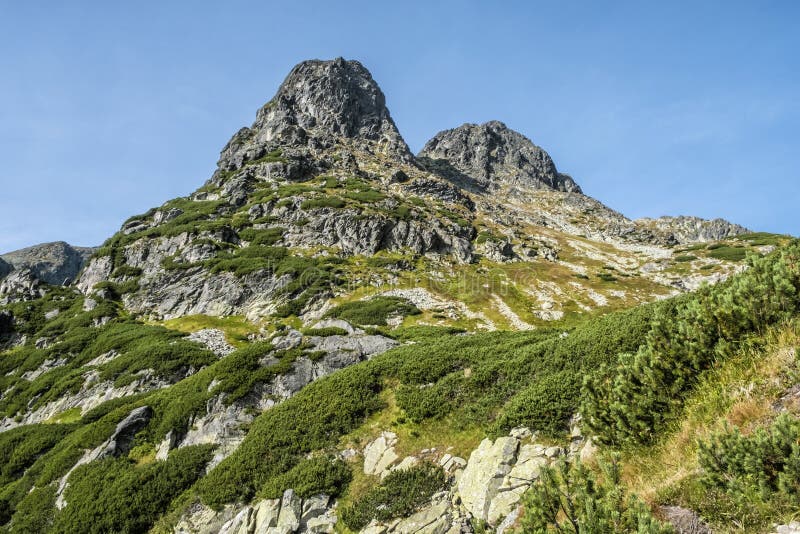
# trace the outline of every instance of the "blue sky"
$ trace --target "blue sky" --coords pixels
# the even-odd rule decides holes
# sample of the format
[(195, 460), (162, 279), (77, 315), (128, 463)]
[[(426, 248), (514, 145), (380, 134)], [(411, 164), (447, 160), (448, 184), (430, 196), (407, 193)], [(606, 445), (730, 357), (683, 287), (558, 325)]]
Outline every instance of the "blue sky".
[(220, 149), (238, 128), (251, 123), (258, 107), (270, 99), (292, 66), (303, 59), (343, 56), (364, 63), (381, 86), (398, 127), (415, 153), (438, 131), (465, 123), (500, 119), (550, 152), (560, 170), (571, 174), (588, 194), (631, 217), (683, 214), (727, 218), (755, 229), (800, 235), (797, 205), (800, 193), (800, 3), (792, 1), (650, 2), (468, 2), (244, 2), (100, 2), (0, 2), (0, 252), (55, 239), (82, 245), (99, 245), (129, 216), (195, 190), (212, 174)]

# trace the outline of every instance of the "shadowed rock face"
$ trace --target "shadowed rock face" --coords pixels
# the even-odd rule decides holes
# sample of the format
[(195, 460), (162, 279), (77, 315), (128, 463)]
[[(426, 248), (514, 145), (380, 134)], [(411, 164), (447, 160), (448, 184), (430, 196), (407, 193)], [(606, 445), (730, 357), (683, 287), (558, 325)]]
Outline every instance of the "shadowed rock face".
[(0, 278), (2, 278), (9, 274), (13, 269), (13, 266), (8, 263), (1, 258), (3, 257), (0, 257)]
[(457, 128), (441, 132), (428, 141), (419, 155), (423, 162), (445, 175), (459, 185), (474, 190), (493, 190), (503, 184), (519, 185), (529, 188), (581, 193), (581, 189), (570, 176), (558, 172), (550, 156), (526, 137), (498, 121), (491, 121), (480, 125), (465, 124)]

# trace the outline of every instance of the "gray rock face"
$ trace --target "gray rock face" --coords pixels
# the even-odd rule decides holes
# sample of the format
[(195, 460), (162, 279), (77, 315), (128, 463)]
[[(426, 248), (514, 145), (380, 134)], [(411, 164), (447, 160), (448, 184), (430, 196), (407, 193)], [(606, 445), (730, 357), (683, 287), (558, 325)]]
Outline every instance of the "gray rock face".
[(468, 461), (466, 468), (457, 483), (458, 492), (465, 508), (475, 517), (485, 521), (492, 525), (497, 525), (516, 508), (524, 493), (539, 476), (541, 468), (547, 465), (564, 452), (558, 447), (547, 448), (535, 443), (525, 443), (515, 436), (500, 437), (494, 442), (488, 439), (483, 440), (478, 448), (473, 451)]
[(290, 246), (306, 247), (316, 245), (333, 246), (337, 244), (346, 255), (361, 254), (371, 255), (381, 250), (394, 250), (409, 249), (416, 253), (427, 254), (451, 255), (461, 262), (469, 262), (472, 257), (470, 239), (473, 228), (447, 228), (437, 223), (399, 220), (376, 216), (365, 218), (360, 217), (353, 211), (332, 211), (319, 213), (303, 227), (290, 227), (283, 239)]
[(21, 269), (13, 271), (0, 281), (0, 305), (27, 300), (32, 300), (43, 296), (46, 292), (46, 287), (36, 275), (28, 268), (22, 267)]
[(653, 228), (664, 233), (671, 234), (679, 244), (715, 241), (731, 238), (743, 234), (751, 233), (751, 230), (744, 227), (719, 218), (709, 220), (691, 216), (665, 216), (655, 219), (644, 218), (634, 221), (638, 224)]
[(236, 350), (233, 346), (229, 344), (225, 337), (224, 332), (218, 329), (212, 329), (210, 328), (197, 331), (190, 334), (187, 339), (203, 344), (210, 350), (221, 357), (226, 356)]
[(303, 147), (313, 151), (333, 147), (338, 139), (345, 139), (360, 147), (368, 146), (401, 161), (412, 162), (413, 157), (391, 118), (385, 103), (385, 97), (367, 69), (358, 62), (338, 58), (331, 61), (310, 60), (302, 62), (293, 68), (272, 100), (260, 109), (254, 124), (237, 132), (222, 152), (219, 167), (229, 170), (241, 167), (244, 162), (258, 159), (277, 147)]
[(500, 183), (514, 184), (536, 189), (548, 189), (566, 192), (581, 192), (580, 188), (570, 176), (558, 172), (554, 163), (548, 154), (521, 134), (510, 129), (500, 121), (491, 121), (481, 125), (465, 124), (457, 128), (440, 132), (424, 146), (419, 155), (423, 162), (462, 187), (478, 191), (495, 189)]
[(70, 470), (59, 481), (56, 494), (56, 507), (61, 511), (67, 504), (64, 498), (64, 491), (69, 483), (69, 478), (74, 470), (83, 465), (109, 457), (116, 457), (129, 453), (136, 433), (145, 427), (152, 417), (154, 411), (148, 406), (142, 406), (131, 411), (129, 415), (117, 425), (114, 432), (107, 441), (92, 450), (86, 452)]
[(214, 315), (246, 314), (258, 316), (267, 313), (276, 307), (275, 294), (289, 281), (288, 277), (276, 278), (269, 273), (260, 271), (238, 278), (232, 273), (222, 273), (210, 275), (199, 267), (182, 272), (168, 271), (144, 278), (140, 283), (141, 290), (131, 295), (126, 295), (124, 300), (126, 307), (139, 312), (153, 314), (167, 319), (187, 315), (199, 314)]
[[(52, 243), (45, 243), (1, 255), (3, 260), (17, 270), (28, 268), (39, 280), (52, 285), (65, 285), (72, 282), (81, 270), (95, 249), (84, 247), (74, 247), (64, 242), (54, 242)], [(0, 277), (2, 277), (3, 265), (0, 263)]]

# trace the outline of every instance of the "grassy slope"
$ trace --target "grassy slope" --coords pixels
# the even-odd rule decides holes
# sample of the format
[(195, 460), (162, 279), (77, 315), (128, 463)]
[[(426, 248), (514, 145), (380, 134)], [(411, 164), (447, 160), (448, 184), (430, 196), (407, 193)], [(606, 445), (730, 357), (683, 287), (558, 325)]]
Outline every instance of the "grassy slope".
[[(772, 328), (763, 337), (751, 340), (733, 358), (718, 363), (701, 379), (676, 420), (654, 445), (627, 450), (623, 458), (625, 465), (624, 479), (628, 488), (653, 504), (679, 504), (698, 511), (713, 524), (715, 533), (769, 531), (772, 522), (786, 523), (797, 518), (798, 510), (769, 507), (751, 508), (748, 517), (721, 495), (716, 495), (699, 485), (698, 441), (705, 441), (714, 433), (734, 426), (748, 434), (756, 428), (768, 425), (778, 414), (774, 407), (789, 388), (800, 381), (800, 368), (796, 352), (800, 342), (800, 317), (789, 322)], [(792, 414), (800, 415), (800, 406), (790, 403), (787, 407)]]

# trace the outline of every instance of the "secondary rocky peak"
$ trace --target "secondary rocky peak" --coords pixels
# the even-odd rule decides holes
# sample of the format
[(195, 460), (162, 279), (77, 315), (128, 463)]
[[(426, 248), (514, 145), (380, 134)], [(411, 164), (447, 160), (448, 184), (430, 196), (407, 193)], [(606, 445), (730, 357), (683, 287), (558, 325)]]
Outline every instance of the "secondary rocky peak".
[[(84, 247), (75, 247), (61, 241), (36, 245), (2, 255), (2, 260), (17, 270), (29, 269), (39, 280), (54, 285), (61, 285), (73, 281), (93, 252), (94, 248)], [(0, 278), (4, 267), (0, 263)]]
[(259, 110), (254, 125), (239, 131), (223, 150), (220, 166), (224, 169), (237, 168), (244, 161), (256, 159), (279, 148), (307, 148), (316, 153), (334, 147), (344, 139), (355, 147), (383, 154), (405, 162), (413, 162), (413, 156), (394, 123), (386, 106), (384, 94), (369, 72), (360, 62), (338, 58), (330, 61), (314, 60), (303, 61), (293, 68), (273, 98)]
[(661, 232), (671, 234), (678, 243), (712, 242), (731, 238), (753, 232), (742, 226), (720, 218), (708, 220), (692, 216), (663, 216), (656, 219), (646, 218), (639, 219), (635, 221), (638, 225), (654, 229)]
[(457, 128), (440, 132), (424, 146), (419, 155), (422, 162), (465, 187), (481, 190), (494, 189), (503, 184), (519, 185), (540, 189), (580, 193), (581, 189), (570, 176), (560, 173), (549, 155), (529, 139), (498, 121), (491, 121), (480, 125), (467, 123)]

